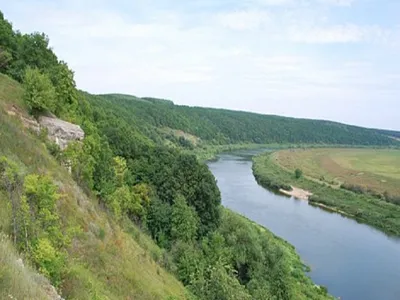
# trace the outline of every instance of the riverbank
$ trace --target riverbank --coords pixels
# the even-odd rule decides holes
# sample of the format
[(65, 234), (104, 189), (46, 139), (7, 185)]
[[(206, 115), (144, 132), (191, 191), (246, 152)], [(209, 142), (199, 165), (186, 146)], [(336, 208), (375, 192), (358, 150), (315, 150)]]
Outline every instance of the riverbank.
[[(349, 148), (372, 149), (387, 149), (384, 147), (375, 146), (353, 145), (339, 145), (333, 144), (329, 145), (321, 144), (292, 144), (272, 143), (266, 144), (244, 143), (239, 144), (234, 144), (216, 145), (206, 144), (200, 145), (190, 150), (183, 150), (183, 152), (193, 154), (201, 161), (210, 161), (218, 158), (218, 154), (226, 152), (231, 152), (239, 150), (247, 150), (268, 149), (272, 150), (295, 149), (303, 149), (326, 148)], [(397, 149), (396, 147), (392, 147), (393, 149)]]
[(351, 217), (362, 223), (370, 225), (384, 232), (389, 235), (400, 236), (400, 206), (380, 200), (371, 196), (363, 194), (357, 194), (353, 192), (345, 190), (332, 188), (331, 186), (313, 181), (303, 177), (296, 179), (295, 175), (280, 167), (277, 163), (273, 153), (265, 153), (253, 158), (253, 173), (258, 183), (264, 187), (275, 190), (283, 189), (284, 190), (290, 190), (290, 186), (295, 186), (313, 193), (309, 200), (310, 204), (318, 206), (328, 210), (340, 213), (348, 217)]
[[(237, 248), (253, 253), (253, 255), (258, 256), (257, 249), (263, 249), (268, 252), (267, 257), (274, 260), (277, 256), (282, 257), (274, 263), (277, 270), (279, 269), (278, 273), (272, 272), (268, 275), (272, 278), (278, 276), (275, 280), (279, 280), (286, 286), (287, 294), (283, 295), (281, 299), (312, 300), (322, 300), (335, 299), (333, 296), (329, 295), (326, 287), (316, 285), (307, 274), (311, 269), (303, 263), (299, 255), (296, 251), (295, 247), (283, 239), (273, 234), (270, 230), (238, 213), (234, 212), (227, 208), (223, 208), (222, 226), (223, 230), (221, 232), (222, 236), (229, 239), (235, 230), (238, 230), (246, 236), (246, 243)], [(234, 227), (227, 226), (223, 224), (235, 224)], [(258, 264), (262, 264), (261, 260)]]

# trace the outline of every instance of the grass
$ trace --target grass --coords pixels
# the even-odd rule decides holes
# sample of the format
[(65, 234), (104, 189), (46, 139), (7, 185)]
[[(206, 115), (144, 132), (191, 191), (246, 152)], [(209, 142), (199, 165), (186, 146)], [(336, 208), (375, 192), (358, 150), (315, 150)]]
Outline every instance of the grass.
[[(154, 259), (161, 250), (143, 233), (139, 229), (115, 223), (98, 204), (96, 199), (83, 193), (70, 176), (65, 168), (61, 167), (48, 152), (45, 146), (36, 135), (24, 128), (18, 118), (7, 114), (8, 108), (14, 105), (23, 116), (28, 115), (22, 101), (22, 89), (19, 84), (4, 75), (0, 75), (0, 156), (4, 155), (18, 164), (24, 173), (45, 173), (51, 176), (59, 187), (62, 196), (58, 203), (58, 210), (64, 229), (75, 227), (80, 229), (67, 251), (68, 255), (67, 264), (61, 289), (62, 295), (69, 299), (188, 299), (187, 291), (179, 281), (165, 270)], [(18, 255), (14, 247), (8, 238), (3, 238), (0, 244), (0, 299), (7, 299), (9, 293), (19, 299), (47, 299), (41, 293), (40, 286), (36, 285), (32, 278), (39, 275), (30, 269), (20, 273), (15, 267), (15, 261)], [(10, 234), (10, 210), (7, 197), (0, 192), (0, 229), (3, 234)]]
[(50, 299), (45, 289), (49, 284), (48, 280), (36, 273), (31, 267), (26, 265), (22, 267), (20, 263), (18, 263), (19, 256), (16, 252), (8, 237), (2, 233), (0, 233), (0, 299)]
[(279, 165), (277, 156), (279, 152), (275, 153), (266, 153), (258, 156), (253, 159), (253, 172), (258, 182), (264, 186), (269, 188), (268, 182), (273, 182), (277, 185), (287, 186), (289, 185), (301, 188), (310, 191), (314, 194), (310, 199), (310, 204), (318, 205), (343, 214), (353, 218), (360, 222), (370, 225), (390, 235), (400, 236), (400, 206), (376, 198), (367, 194), (357, 194), (353, 192), (333, 187), (329, 184), (315, 180), (311, 180), (305, 176), (298, 179), (295, 178), (294, 172), (286, 170)]
[(381, 193), (387, 192), (392, 195), (400, 195), (400, 185), (398, 184), (400, 179), (400, 150), (388, 149), (309, 149), (305, 150), (295, 150), (279, 151), (275, 155), (278, 164), (282, 167), (293, 172), (297, 168), (301, 169), (307, 177), (316, 180), (320, 180), (338, 186), (344, 183), (359, 186)]

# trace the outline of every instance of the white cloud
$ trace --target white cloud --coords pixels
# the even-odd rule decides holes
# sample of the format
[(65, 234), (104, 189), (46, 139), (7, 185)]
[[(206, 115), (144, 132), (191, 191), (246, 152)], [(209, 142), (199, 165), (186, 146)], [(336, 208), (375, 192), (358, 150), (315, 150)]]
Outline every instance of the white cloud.
[(387, 35), (384, 30), (377, 26), (359, 26), (352, 24), (347, 24), (345, 25), (338, 25), (326, 27), (298, 28), (293, 27), (289, 29), (289, 39), (295, 42), (310, 43), (352, 43), (366, 41), (384, 40)]
[(339, 6), (344, 6), (348, 7), (352, 5), (355, 1), (356, 0), (317, 0), (317, 2), (324, 4), (334, 5)]
[(238, 11), (218, 14), (216, 17), (218, 23), (227, 28), (235, 30), (251, 30), (260, 29), (264, 25), (270, 20), (270, 16), (267, 12), (258, 10), (254, 10), (250, 11), (246, 10)]

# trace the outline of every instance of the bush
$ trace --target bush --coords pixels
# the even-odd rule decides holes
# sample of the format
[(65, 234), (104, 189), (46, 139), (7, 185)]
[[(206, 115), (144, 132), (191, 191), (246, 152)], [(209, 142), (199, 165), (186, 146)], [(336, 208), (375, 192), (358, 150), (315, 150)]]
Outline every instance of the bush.
[(295, 178), (298, 179), (302, 177), (303, 173), (304, 172), (300, 169), (296, 169), (295, 172)]
[(61, 275), (63, 271), (65, 263), (65, 259), (63, 255), (54, 248), (51, 243), (47, 238), (41, 238), (38, 242), (35, 248), (33, 255), (34, 260), (39, 268), (40, 272), (50, 279), (55, 286), (59, 286), (61, 282)]

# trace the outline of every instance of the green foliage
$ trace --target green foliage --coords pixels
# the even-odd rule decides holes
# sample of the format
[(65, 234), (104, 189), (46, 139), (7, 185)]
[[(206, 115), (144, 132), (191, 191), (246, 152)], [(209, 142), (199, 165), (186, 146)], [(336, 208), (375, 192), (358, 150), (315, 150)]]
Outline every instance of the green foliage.
[(57, 285), (61, 283), (61, 274), (64, 264), (63, 255), (57, 250), (65, 245), (66, 239), (61, 230), (61, 224), (56, 209), (56, 203), (60, 196), (57, 192), (57, 188), (53, 183), (50, 177), (33, 174), (28, 175), (22, 178), (16, 164), (4, 157), (0, 157), (0, 175), (2, 186), (7, 192), (12, 205), (14, 243), (18, 244), (19, 248), (31, 256), (41, 272), (52, 280), (53, 283)]
[[(130, 122), (134, 121), (135, 128), (139, 128), (141, 133), (151, 137), (155, 141), (161, 138), (158, 128), (170, 128), (176, 130), (180, 130), (198, 137), (208, 144), (227, 144), (246, 143), (269, 144), (278, 143), (303, 144), (334, 144), (357, 145), (398, 145), (398, 142), (377, 131), (354, 126), (350, 126), (334, 122), (298, 119), (228, 110), (181, 106), (170, 104), (166, 105), (158, 102), (145, 101), (139, 98), (115, 95), (103, 95), (99, 97), (88, 97), (89, 101), (96, 106), (116, 114), (123, 120)], [(177, 140), (176, 145), (182, 147), (191, 147), (184, 141)]]
[(116, 180), (116, 185), (120, 187), (125, 183), (125, 178), (127, 174), (127, 167), (126, 160), (122, 157), (118, 157), (118, 156), (114, 158), (114, 164), (113, 169), (114, 167), (114, 172)]
[(53, 183), (51, 178), (47, 176), (41, 176), (34, 174), (25, 176), (23, 198), (26, 198), (26, 201), (29, 206), (29, 213), (34, 222), (31, 226), (31, 238), (38, 238), (42, 236), (46, 237), (51, 240), (54, 245), (61, 246), (64, 244), (64, 237), (61, 228), (60, 220), (56, 211), (56, 203), (61, 196), (57, 193), (58, 188)]
[(302, 177), (303, 173), (304, 172), (300, 169), (296, 169), (295, 172), (295, 178), (298, 179)]
[(178, 194), (172, 206), (172, 215), (171, 220), (172, 224), (171, 229), (171, 236), (173, 240), (178, 240), (182, 241), (187, 242), (193, 241), (196, 236), (199, 221), (195, 209), (192, 207), (188, 206), (184, 197)]
[(27, 68), (25, 73), (24, 80), (24, 91), (25, 89), (24, 99), (31, 111), (54, 111), (55, 107), (55, 91), (53, 86), (50, 80), (47, 75), (43, 74), (37, 69)]
[(46, 238), (42, 238), (37, 241), (33, 254), (33, 258), (37, 265), (39, 269), (39, 271), (47, 277), (52, 279), (53, 284), (57, 286), (61, 283), (62, 276), (61, 278), (65, 263), (65, 259), (63, 255), (55, 249), (50, 241)]
[(312, 282), (304, 273), (304, 267), (294, 250), (290, 245), (274, 236), (263, 228), (224, 208), (222, 216), (221, 224), (216, 232), (211, 233), (198, 242), (186, 242), (179, 240), (172, 245), (171, 252), (177, 269), (176, 273), (179, 279), (197, 296), (201, 299), (254, 299), (258, 300), (271, 299), (330, 299), (328, 295), (320, 289), (315, 288)]
[(0, 48), (0, 70), (3, 70), (7, 68), (12, 59), (12, 54), (7, 51)]
[(147, 217), (147, 226), (153, 238), (161, 247), (168, 248), (170, 244), (169, 240), (171, 233), (171, 219), (172, 209), (171, 205), (156, 198), (152, 200), (149, 209)]
[(93, 179), (93, 175), (95, 167), (95, 160), (90, 152), (92, 148), (90, 139), (85, 139), (83, 143), (77, 142), (70, 143), (66, 149), (63, 154), (64, 163), (70, 167), (74, 178), (81, 187), (88, 188), (92, 188), (94, 184)]
[(77, 108), (78, 102), (78, 93), (76, 89), (76, 85), (73, 77), (74, 75), (65, 62), (61, 62), (49, 70), (50, 78), (55, 89), (55, 101), (54, 110), (57, 115), (62, 116), (73, 116), (73, 114)]
[(251, 295), (246, 290), (246, 288), (239, 283), (233, 274), (229, 274), (223, 266), (218, 265), (211, 267), (207, 270), (208, 275), (206, 279), (195, 281), (192, 288), (196, 294), (201, 295), (202, 299), (217, 300), (248, 300), (252, 299)]

